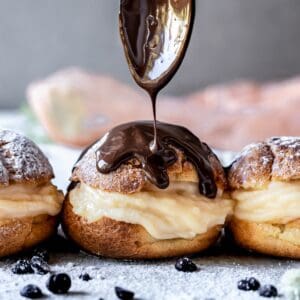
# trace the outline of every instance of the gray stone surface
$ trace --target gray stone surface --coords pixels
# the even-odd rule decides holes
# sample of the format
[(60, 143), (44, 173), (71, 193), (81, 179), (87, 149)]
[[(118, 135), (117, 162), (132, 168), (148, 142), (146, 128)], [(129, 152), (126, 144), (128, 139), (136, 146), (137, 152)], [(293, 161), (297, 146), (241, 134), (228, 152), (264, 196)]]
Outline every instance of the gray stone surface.
[[(194, 261), (199, 265), (199, 271), (194, 273), (186, 273), (178, 272), (174, 267), (175, 259), (155, 261), (120, 261), (94, 257), (84, 253), (74, 254), (66, 253), (52, 254), (50, 262), (52, 272), (67, 272), (72, 278), (72, 287), (70, 293), (64, 296), (55, 296), (46, 289), (45, 285), (48, 275), (43, 276), (37, 275), (16, 275), (11, 272), (11, 265), (17, 259), (0, 259), (0, 299), (9, 300), (24, 299), (19, 296), (19, 290), (25, 285), (31, 283), (37, 284), (46, 295), (45, 299), (87, 299), (96, 300), (102, 297), (107, 300), (117, 299), (114, 293), (114, 287), (119, 286), (130, 289), (136, 293), (136, 299), (153, 300), (202, 300), (206, 299), (225, 300), (232, 300), (239, 299), (244, 300), (261, 299), (256, 292), (243, 292), (236, 289), (237, 281), (245, 277), (254, 276), (263, 284), (274, 284), (281, 290), (279, 284), (280, 278), (286, 270), (293, 268), (300, 268), (300, 261), (271, 258), (247, 253), (239, 250), (227, 241), (221, 243), (204, 254), (194, 257)], [(71, 168), (80, 151), (56, 145), (50, 145), (42, 144), (41, 147), (53, 165), (56, 176), (55, 183), (62, 189), (66, 189)], [(0, 127), (9, 127), (16, 130), (21, 128), (26, 129), (22, 116), (12, 113), (0, 113)], [(86, 283), (77, 277), (83, 272), (88, 272), (94, 279)], [(231, 157), (229, 152), (224, 158), (226, 163)]]
[[(201, 269), (194, 273), (186, 273), (178, 272), (174, 267), (175, 259), (159, 261), (142, 262), (119, 261), (93, 257), (83, 253), (77, 254), (66, 254), (52, 255), (51, 261), (51, 268), (53, 272), (66, 272), (72, 276), (72, 287), (69, 295), (56, 297), (46, 290), (45, 283), (49, 275), (42, 276), (38, 275), (13, 275), (10, 270), (13, 260), (0, 260), (0, 299), (14, 300), (18, 299), (19, 291), (25, 284), (32, 283), (37, 284), (50, 299), (98, 299), (102, 297), (106, 299), (117, 299), (114, 294), (114, 287), (119, 286), (130, 289), (136, 293), (137, 299), (152, 300), (196, 300), (213, 299), (217, 300), (254, 299), (264, 299), (259, 297), (257, 292), (244, 292), (237, 289), (237, 281), (248, 276), (255, 276), (263, 284), (274, 284), (280, 289), (279, 283), (280, 278), (287, 269), (294, 268), (300, 268), (300, 262), (268, 258), (260, 256), (249, 255), (222, 248), (217, 248), (193, 259)], [(77, 277), (83, 272), (88, 272), (94, 279), (85, 283)], [(224, 250), (228, 254), (221, 254)]]

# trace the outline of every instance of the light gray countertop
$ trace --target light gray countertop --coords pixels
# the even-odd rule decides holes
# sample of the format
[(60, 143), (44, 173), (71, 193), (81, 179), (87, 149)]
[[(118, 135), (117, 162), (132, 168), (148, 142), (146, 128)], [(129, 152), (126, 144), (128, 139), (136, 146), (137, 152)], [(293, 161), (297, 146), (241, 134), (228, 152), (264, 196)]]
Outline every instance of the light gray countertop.
[[(209, 299), (221, 300), (226, 299), (230, 300), (239, 299), (264, 299), (259, 297), (257, 292), (245, 292), (237, 290), (237, 282), (245, 277), (254, 276), (263, 284), (273, 284), (280, 289), (279, 282), (280, 278), (287, 269), (300, 268), (300, 262), (250, 255), (244, 253), (234, 252), (223, 254), (224, 249), (216, 247), (205, 254), (193, 258), (201, 270), (194, 273), (186, 273), (178, 272), (174, 267), (175, 259), (156, 261), (142, 261), (138, 262), (120, 261), (94, 257), (83, 253), (75, 254), (56, 254), (51, 256), (50, 265), (53, 272), (67, 272), (72, 277), (72, 285), (71, 292), (65, 296), (55, 296), (48, 292), (44, 285), (49, 275), (42, 276), (38, 275), (14, 275), (10, 270), (13, 259), (0, 260), (0, 299), (14, 300), (19, 298), (19, 291), (25, 284), (32, 283), (37, 284), (50, 299), (98, 299), (102, 297), (106, 299), (117, 299), (114, 293), (114, 287), (119, 286), (135, 291), (137, 299), (161, 300), (188, 299), (200, 300)], [(77, 277), (83, 272), (88, 272), (93, 279), (87, 282), (81, 280)]]

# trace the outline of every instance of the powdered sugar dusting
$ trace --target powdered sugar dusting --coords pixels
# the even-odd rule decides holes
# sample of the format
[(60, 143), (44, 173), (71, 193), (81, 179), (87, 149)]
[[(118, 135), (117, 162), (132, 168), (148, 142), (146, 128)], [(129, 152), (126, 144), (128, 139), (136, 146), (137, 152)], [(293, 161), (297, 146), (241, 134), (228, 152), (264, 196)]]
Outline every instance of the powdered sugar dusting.
[(268, 140), (268, 142), (275, 145), (279, 145), (293, 147), (298, 148), (300, 145), (300, 139), (299, 137), (285, 136), (282, 136), (278, 137), (273, 137)]
[(267, 142), (273, 147), (277, 155), (283, 156), (287, 155), (286, 154), (288, 148), (290, 153), (292, 151), (293, 156), (299, 156), (300, 154), (300, 138), (298, 137), (288, 137), (284, 136), (282, 137), (274, 137), (270, 138)]
[(281, 180), (292, 180), (300, 178), (300, 137), (295, 137), (284, 136), (280, 137), (275, 137), (271, 138), (267, 141), (270, 146), (274, 156), (274, 159), (272, 171), (272, 177)]
[[(51, 271), (58, 273), (68, 273), (71, 277), (73, 283), (68, 295), (59, 295), (59, 299), (112, 299), (117, 299), (114, 292), (114, 286), (120, 286), (135, 292), (135, 299), (154, 300), (189, 300), (220, 299), (229, 300), (238, 299), (245, 300), (262, 299), (257, 292), (245, 292), (237, 289), (237, 282), (246, 277), (254, 276), (263, 284), (274, 284), (282, 292), (279, 282), (281, 277), (288, 269), (300, 267), (300, 262), (289, 260), (283, 260), (248, 254), (242, 251), (223, 249), (223, 255), (217, 246), (207, 254), (200, 255), (192, 259), (199, 267), (199, 271), (192, 273), (178, 272), (174, 267), (176, 259), (152, 261), (131, 261), (113, 260), (91, 256), (84, 253), (74, 254), (63, 253), (51, 255), (50, 263)], [(30, 283), (37, 284), (42, 290), (48, 299), (58, 299), (56, 295), (51, 294), (47, 289), (45, 284), (49, 276), (31, 275), (16, 275), (11, 272), (12, 259), (0, 260), (0, 276), (1, 280), (0, 291), (0, 299), (13, 300), (18, 299), (20, 289), (25, 285)], [(89, 281), (83, 281), (79, 279), (79, 275), (86, 272), (93, 278)], [(283, 297), (279, 299), (287, 299)]]
[[(238, 154), (238, 157), (246, 157), (250, 155), (255, 152), (258, 152), (260, 149), (261, 148), (267, 144), (264, 143), (253, 143), (244, 147), (240, 154)], [(269, 155), (270, 156), (261, 155), (263, 156), (258, 157), (258, 164), (263, 165), (268, 165), (273, 159), (273, 157)]]
[(229, 174), (230, 185), (235, 188), (250, 188), (263, 186), (271, 180), (278, 180), (283, 181), (296, 180), (300, 180), (300, 137), (282, 136), (284, 137), (272, 137), (263, 142), (250, 144), (251, 145), (246, 146), (236, 158), (231, 167)]
[(27, 138), (15, 132), (7, 130), (0, 131), (0, 184), (7, 185), (11, 182), (34, 181), (39, 181), (50, 180), (53, 176), (53, 171), (48, 160), (39, 148), (31, 141)]

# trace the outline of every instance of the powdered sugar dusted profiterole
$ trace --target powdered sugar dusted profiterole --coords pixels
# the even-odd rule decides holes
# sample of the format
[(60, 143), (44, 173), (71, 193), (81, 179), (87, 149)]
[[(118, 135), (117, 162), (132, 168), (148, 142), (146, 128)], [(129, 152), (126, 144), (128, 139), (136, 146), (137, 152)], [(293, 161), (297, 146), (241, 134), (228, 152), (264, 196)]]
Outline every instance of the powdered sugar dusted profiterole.
[(229, 226), (237, 243), (243, 247), (248, 249), (270, 255), (294, 258), (300, 259), (300, 141), (300, 137), (285, 137), (283, 136), (270, 138), (262, 142), (250, 144), (238, 155), (230, 168), (228, 172), (228, 179), (231, 190), (231, 196), (235, 201), (234, 214)]
[(17, 133), (7, 130), (0, 130), (0, 257), (13, 254), (27, 249), (46, 239), (56, 232), (58, 220), (58, 215), (61, 209), (63, 200), (63, 194), (51, 183), (51, 179), (54, 177), (52, 168), (48, 160), (39, 148), (31, 141), (25, 137)]
[(84, 151), (73, 170), (72, 181), (64, 206), (63, 215), (63, 224), (66, 234), (86, 250), (98, 255), (123, 258), (159, 258), (194, 253), (207, 248), (216, 241), (228, 215), (232, 212), (232, 203), (224, 193), (226, 186), (226, 178), (221, 164), (210, 148), (184, 127), (157, 122), (155, 109), (157, 92), (164, 87), (173, 76), (183, 60), (192, 30), (195, 6), (194, 1), (181, 0), (175, 1), (132, 0), (121, 1), (120, 22), (120, 31), (129, 67), (136, 82), (150, 94), (153, 106), (154, 121), (139, 121), (120, 125), (112, 129), (101, 139)]

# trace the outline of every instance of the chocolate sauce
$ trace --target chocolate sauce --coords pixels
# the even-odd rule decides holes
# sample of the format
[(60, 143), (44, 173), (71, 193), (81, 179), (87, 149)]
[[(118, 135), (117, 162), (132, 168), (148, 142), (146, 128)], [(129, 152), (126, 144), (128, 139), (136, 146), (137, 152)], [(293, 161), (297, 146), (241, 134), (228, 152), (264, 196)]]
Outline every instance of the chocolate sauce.
[(151, 149), (153, 152), (157, 151), (159, 140), (156, 133), (156, 100), (158, 92), (172, 79), (182, 62), (191, 36), (194, 20), (195, 0), (121, 0), (120, 9), (120, 32), (126, 56), (131, 73), (137, 84), (147, 91), (151, 98), (154, 121), (154, 141), (151, 141)]
[(209, 198), (215, 198), (217, 189), (214, 179), (214, 175), (209, 160), (210, 155), (214, 155), (208, 146), (200, 141), (197, 137), (184, 127), (158, 122), (157, 125), (157, 135), (160, 141), (158, 150), (154, 153), (150, 150), (149, 145), (154, 138), (153, 125), (151, 121), (140, 121), (120, 125), (114, 128), (110, 131), (102, 138), (100, 146), (96, 152), (97, 162), (97, 167), (100, 172), (105, 174), (116, 170), (123, 164), (132, 159), (136, 159), (140, 163), (140, 167), (144, 169), (146, 175), (150, 182), (154, 184), (159, 188), (163, 189), (169, 187), (169, 180), (167, 168), (176, 162), (178, 158), (174, 147), (182, 151), (185, 155), (186, 159), (192, 163), (195, 167), (199, 178), (199, 192)]

